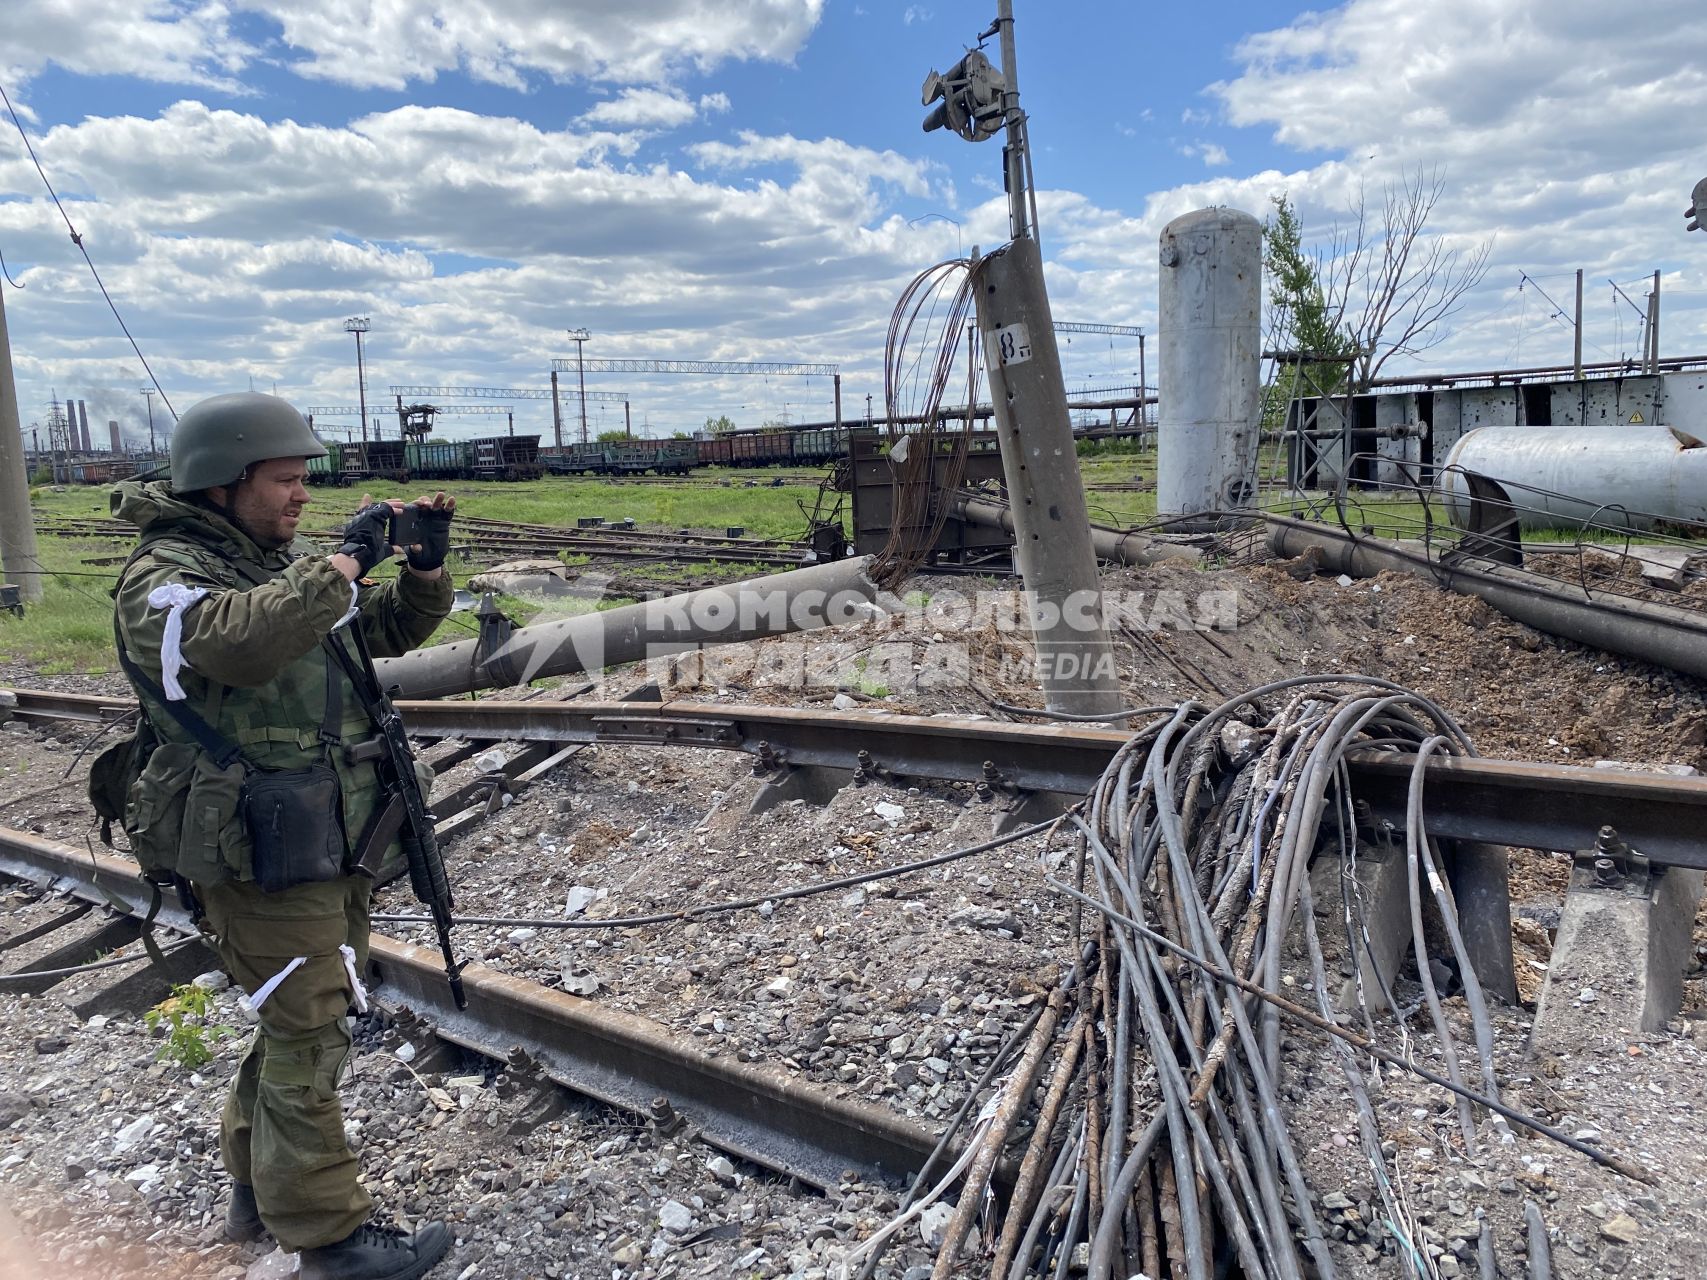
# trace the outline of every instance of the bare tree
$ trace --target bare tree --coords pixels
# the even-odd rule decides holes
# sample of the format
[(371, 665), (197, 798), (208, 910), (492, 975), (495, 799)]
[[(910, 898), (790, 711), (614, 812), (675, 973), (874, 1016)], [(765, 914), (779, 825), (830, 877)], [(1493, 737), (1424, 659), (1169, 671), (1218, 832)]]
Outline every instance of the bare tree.
[(1488, 270), (1493, 238), (1469, 248), (1452, 248), (1439, 236), (1426, 234), (1427, 223), (1446, 187), (1444, 173), (1437, 169), (1407, 175), (1401, 182), (1384, 184), (1379, 221), (1372, 220), (1361, 188), (1347, 225), (1334, 227), (1328, 244), (1318, 252), (1318, 268), (1334, 329), (1344, 334), (1356, 351), (1355, 378), (1357, 390), (1366, 390), (1393, 355), (1421, 353), (1443, 341), (1450, 333), (1445, 323), (1462, 308), (1467, 294), (1479, 284)]

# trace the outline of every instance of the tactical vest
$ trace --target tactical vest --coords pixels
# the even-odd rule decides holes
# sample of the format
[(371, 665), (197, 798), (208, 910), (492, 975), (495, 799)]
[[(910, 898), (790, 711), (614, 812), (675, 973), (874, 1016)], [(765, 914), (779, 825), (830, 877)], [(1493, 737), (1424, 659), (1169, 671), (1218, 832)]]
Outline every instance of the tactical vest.
[[(149, 754), (127, 795), (123, 823), (143, 869), (167, 869), (198, 885), (253, 877), (248, 835), (236, 811), (245, 769), (293, 770), (324, 763), (338, 775), (346, 851), (352, 851), (378, 806), (380, 791), (373, 729), (348, 680), (322, 646), (286, 665), (269, 683), (251, 688), (224, 686), (185, 667), (180, 676), (186, 703), (216, 734), (239, 747), (243, 763), (222, 769), (161, 703), (141, 688), (136, 691), (158, 745)], [(306, 541), (241, 566), (215, 549), (168, 531), (151, 538), (147, 533), (120, 576), (121, 582), (145, 560), (162, 567), (180, 566), (231, 590), (246, 591), (277, 576), (295, 559), (314, 550)], [(128, 658), (152, 675), (160, 670), (160, 654), (135, 651), (126, 643)], [(117, 618), (118, 639), (125, 642), (126, 618)], [(352, 649), (339, 632), (335, 641)]]

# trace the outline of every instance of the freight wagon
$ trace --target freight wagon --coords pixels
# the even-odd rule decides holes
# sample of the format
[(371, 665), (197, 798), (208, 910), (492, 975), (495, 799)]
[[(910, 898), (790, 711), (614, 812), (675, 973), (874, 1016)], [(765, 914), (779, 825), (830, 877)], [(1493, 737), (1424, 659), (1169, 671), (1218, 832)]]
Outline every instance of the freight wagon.
[(793, 434), (789, 431), (768, 429), (751, 432), (730, 433), (732, 465), (750, 467), (793, 461)]
[(541, 448), (538, 452), (540, 462), (549, 473), (556, 474), (581, 475), (601, 472), (603, 468), (604, 445), (597, 443), (587, 443)]
[(516, 435), (479, 438), (468, 442), (472, 447), (472, 471), (475, 478), (486, 479), (519, 480), (538, 478), (545, 471), (539, 460), (539, 435)]
[(467, 442), (411, 441), (405, 444), (405, 463), (411, 478), (447, 479), (464, 477), (472, 473), (472, 459)]

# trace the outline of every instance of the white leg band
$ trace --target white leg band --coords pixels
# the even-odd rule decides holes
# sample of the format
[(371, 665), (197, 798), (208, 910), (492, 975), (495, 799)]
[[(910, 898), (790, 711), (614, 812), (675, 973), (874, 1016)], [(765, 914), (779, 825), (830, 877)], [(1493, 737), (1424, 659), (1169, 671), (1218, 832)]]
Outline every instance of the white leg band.
[(280, 971), (267, 981), (248, 998), (251, 1011), (258, 1011), (265, 1002), (290, 974), (307, 962), (307, 957), (299, 956), (294, 958)]
[(366, 988), (357, 971), (356, 963), (356, 954), (351, 946), (341, 943), (339, 950), (345, 969), (350, 981), (355, 1006), (358, 1012), (366, 1013), (369, 1007)]

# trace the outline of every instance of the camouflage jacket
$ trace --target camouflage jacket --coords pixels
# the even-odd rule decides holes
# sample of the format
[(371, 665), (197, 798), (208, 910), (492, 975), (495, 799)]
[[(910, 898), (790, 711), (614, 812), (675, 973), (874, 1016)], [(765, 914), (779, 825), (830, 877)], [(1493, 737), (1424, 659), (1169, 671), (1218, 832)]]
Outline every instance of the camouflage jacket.
[[(147, 601), (153, 589), (174, 583), (209, 593), (181, 614), (184, 702), (222, 736), (237, 742), (248, 768), (288, 770), (328, 763), (339, 773), (346, 838), (352, 849), (376, 806), (380, 783), (374, 762), (348, 763), (341, 748), (369, 739), (374, 733), (345, 675), (334, 666), (321, 644), (351, 607), (350, 583), (306, 538), (266, 552), (218, 513), (179, 498), (165, 482), (124, 482), (112, 492), (112, 512), (139, 527), (141, 543), (115, 588), (116, 630), (128, 658), (158, 683), (162, 675), (161, 647), (168, 613)], [(360, 588), (355, 619), (373, 656), (397, 656), (425, 641), (450, 609), (453, 593), (448, 573), (429, 581), (404, 572), (395, 580)], [(188, 807), (177, 797), (142, 795), (140, 801), (172, 814), (189, 844), (193, 827), (209, 847), (181, 859), (180, 874), (201, 882), (228, 874), (249, 879), (240, 824), (227, 809), (236, 797), (223, 798), (210, 787), (206, 804), (190, 789)], [(190, 737), (165, 710), (137, 690), (155, 734), (188, 761)], [(335, 744), (323, 739), (329, 679), (338, 680), (342, 703)], [(259, 586), (236, 567), (240, 559), (271, 578)], [(197, 768), (209, 771), (204, 753)]]

